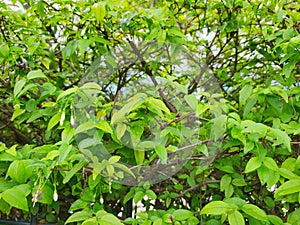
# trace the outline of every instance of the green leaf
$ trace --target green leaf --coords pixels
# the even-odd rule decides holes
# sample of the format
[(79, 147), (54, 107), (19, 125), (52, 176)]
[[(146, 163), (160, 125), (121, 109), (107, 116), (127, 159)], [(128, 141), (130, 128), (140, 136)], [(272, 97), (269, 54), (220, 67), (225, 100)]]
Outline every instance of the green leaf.
[(249, 173), (254, 171), (258, 169), (262, 164), (258, 157), (252, 157), (248, 162), (245, 169), (245, 173)]
[(32, 70), (34, 71), (30, 71), (27, 75), (27, 79), (31, 80), (30, 79), (42, 78), (46, 78), (47, 80), (47, 76), (40, 70)]
[(94, 15), (98, 22), (102, 22), (105, 16), (106, 12), (105, 6), (105, 2), (98, 2), (100, 3), (95, 3), (92, 8), (92, 11)]
[(76, 88), (74, 87), (75, 88), (70, 88), (65, 91), (64, 91), (58, 95), (60, 96), (57, 97), (57, 101), (58, 101), (62, 98), (71, 94), (75, 93), (78, 89), (76, 86)]
[(158, 155), (160, 159), (162, 164), (166, 164), (167, 162), (168, 156), (167, 151), (165, 147), (161, 145), (157, 146), (156, 145), (155, 150), (156, 154)]
[(69, 41), (66, 46), (66, 47), (62, 49), (62, 56), (64, 60), (68, 59), (75, 53), (77, 45), (77, 40), (71, 40), (73, 41)]
[(128, 101), (120, 110), (113, 114), (112, 118), (111, 119), (111, 124), (116, 124), (122, 122), (123, 122), (126, 120), (125, 115), (130, 114), (128, 113), (135, 109), (141, 106), (143, 103), (146, 96), (145, 94), (137, 94), (128, 100)]
[(61, 114), (63, 112), (59, 112), (55, 114), (50, 120), (48, 124), (47, 130), (49, 131), (50, 130), (60, 122)]
[(134, 195), (133, 200), (134, 198), (134, 203), (136, 204), (141, 201), (144, 197), (144, 194), (146, 194), (142, 191), (137, 191)]
[(113, 175), (115, 171), (113, 166), (111, 165), (107, 165), (106, 168), (107, 172), (109, 177), (113, 177)]
[(149, 197), (151, 199), (155, 200), (157, 197), (154, 191), (150, 190), (146, 190), (145, 195)]
[(213, 122), (212, 129), (211, 133), (214, 138), (215, 141), (222, 137), (226, 130), (227, 116), (225, 115), (221, 115), (213, 119)]
[(16, 108), (18, 109), (15, 109), (11, 119), (11, 121), (12, 121), (16, 120), (14, 119), (21, 115), (25, 112), (25, 110), (20, 108)]
[(238, 211), (234, 211), (233, 213), (229, 214), (228, 215), (228, 220), (230, 225), (245, 225), (245, 223), (243, 215)]
[(91, 217), (93, 218), (90, 218), (86, 220), (81, 224), (83, 225), (94, 225), (98, 224), (97, 218), (95, 217)]
[(69, 223), (81, 221), (86, 220), (92, 217), (92, 213), (88, 211), (79, 211), (81, 212), (76, 212), (69, 217), (66, 222), (66, 224)]
[(195, 111), (197, 110), (198, 101), (195, 95), (191, 94), (189, 95), (185, 95), (184, 98), (192, 110)]
[(131, 188), (129, 192), (125, 195), (123, 202), (123, 204), (125, 204), (131, 199), (134, 197), (135, 193), (133, 188)]
[(100, 225), (121, 225), (124, 223), (121, 223), (119, 219), (115, 216), (111, 214), (108, 213), (102, 216), (101, 217), (99, 221)]
[(273, 159), (269, 157), (264, 157), (263, 164), (268, 168), (274, 171), (278, 171), (278, 167), (277, 164), (274, 159)]
[(62, 132), (62, 142), (65, 143), (69, 144), (71, 141), (75, 134), (74, 128), (70, 126), (67, 126)]
[(20, 93), (26, 82), (25, 80), (20, 80), (18, 81), (17, 81), (14, 87), (14, 97), (17, 97), (19, 93)]
[(283, 183), (275, 192), (275, 196), (274, 194), (275, 199), (285, 195), (291, 194), (295, 193), (300, 192), (300, 179), (293, 179)]
[(116, 135), (119, 140), (121, 140), (121, 139), (125, 133), (127, 129), (127, 126), (123, 123), (118, 123), (116, 129)]
[(82, 56), (87, 49), (91, 43), (91, 40), (85, 39), (80, 39), (82, 40), (78, 40), (77, 44), (77, 48), (79, 49), (80, 56), (81, 54)]
[(263, 221), (268, 222), (267, 216), (265, 212), (257, 206), (252, 204), (246, 204), (241, 207), (241, 209), (242, 211), (256, 219)]
[(279, 168), (279, 172), (282, 177), (292, 180), (290, 179), (300, 179), (300, 177), (289, 170), (285, 168)]
[(156, 218), (153, 223), (153, 225), (163, 225), (163, 220), (160, 218)]
[(119, 163), (115, 163), (114, 166), (115, 167), (120, 169), (129, 174), (133, 177), (136, 178), (134, 174), (128, 167), (124, 165)]
[(53, 200), (53, 192), (54, 194), (53, 186), (48, 184), (46, 184), (42, 189), (40, 199), (37, 201), (44, 204), (52, 204)]
[(249, 113), (255, 104), (256, 104), (258, 97), (256, 94), (255, 96), (254, 96), (251, 98), (250, 99), (247, 103), (244, 110), (243, 117), (244, 118), (248, 118), (246, 117), (250, 114)]
[(72, 145), (67, 144), (69, 143), (64, 143), (60, 146), (59, 151), (59, 155), (58, 162), (61, 163), (66, 159), (70, 152), (72, 148)]
[(168, 34), (172, 34), (179, 37), (184, 38), (186, 37), (178, 27), (172, 27), (168, 28)]
[(246, 186), (247, 185), (246, 181), (242, 178), (236, 178), (232, 180), (232, 184), (235, 186), (241, 187), (242, 186)]
[(25, 86), (23, 90), (22, 89), (16, 97), (18, 98), (24, 94), (29, 90), (35, 88), (33, 87), (37, 87), (37, 85), (35, 84), (29, 84)]
[(165, 112), (168, 114), (170, 114), (170, 112), (168, 108), (167, 108), (165, 104), (162, 100), (151, 97), (150, 96), (147, 100), (148, 104), (154, 108)]
[(84, 165), (85, 167), (86, 162), (84, 161), (80, 161), (82, 162), (77, 163), (72, 167), (70, 171), (66, 172), (66, 175), (63, 180), (63, 184), (66, 184), (79, 170), (83, 168)]
[(222, 201), (213, 201), (204, 206), (200, 213), (202, 216), (202, 214), (219, 215), (227, 214), (228, 211), (232, 209), (229, 204)]
[(3, 58), (8, 58), (9, 54), (9, 47), (6, 45), (1, 45), (0, 48), (0, 57)]
[(246, 84), (246, 85), (242, 87), (241, 92), (240, 90), (239, 101), (240, 105), (245, 105), (247, 100), (250, 96), (252, 93), (253, 88), (250, 84)]
[(27, 199), (25, 193), (16, 187), (7, 190), (1, 193), (1, 197), (10, 205), (14, 207), (18, 208), (25, 211), (28, 211), (28, 206)]
[(300, 220), (300, 208), (297, 209), (288, 215), (287, 223), (288, 222), (289, 224), (288, 225), (292, 224), (293, 225), (298, 225), (298, 223)]
[(230, 175), (226, 174), (221, 178), (220, 187), (220, 191), (226, 191), (224, 190), (228, 188), (230, 184), (232, 179)]
[(242, 131), (242, 133), (257, 133), (262, 136), (265, 136), (268, 130), (268, 127), (265, 125), (261, 123), (257, 123), (250, 121), (244, 121), (243, 120), (242, 125), (246, 125), (246, 126)]
[(33, 168), (28, 166), (31, 164), (31, 161), (25, 160), (14, 160), (10, 165), (7, 172), (7, 175), (11, 177), (11, 178), (19, 183), (25, 183), (27, 180), (32, 174)]
[(273, 215), (267, 215), (268, 220), (274, 225), (284, 225), (283, 221), (277, 216)]
[(229, 198), (223, 201), (227, 202), (225, 203), (230, 203), (235, 205), (239, 208), (243, 206), (245, 203), (246, 205), (246, 201), (240, 198), (236, 197), (231, 197), (233, 198)]
[(112, 128), (111, 127), (107, 121), (102, 120), (100, 121), (97, 123), (96, 123), (95, 127), (104, 131), (104, 132), (112, 134), (113, 132)]
[(173, 215), (173, 218), (177, 221), (181, 221), (186, 220), (191, 217), (193, 216), (193, 212), (192, 212), (188, 210), (182, 209), (177, 209), (179, 210), (175, 210), (172, 215)]
[(95, 124), (92, 120), (88, 120), (87, 122), (81, 124), (76, 128), (75, 133), (76, 134), (82, 133), (91, 129), (95, 128)]
[(244, 149), (244, 154), (246, 154), (251, 151), (254, 147), (254, 142), (252, 141), (247, 141), (245, 146)]
[(275, 138), (276, 141), (274, 143), (277, 145), (282, 144), (287, 148), (290, 153), (291, 151), (291, 143), (290, 145), (291, 139), (286, 132), (282, 131), (278, 129), (272, 128), (271, 127), (269, 133), (268, 131), (268, 136), (272, 137), (270, 138)]

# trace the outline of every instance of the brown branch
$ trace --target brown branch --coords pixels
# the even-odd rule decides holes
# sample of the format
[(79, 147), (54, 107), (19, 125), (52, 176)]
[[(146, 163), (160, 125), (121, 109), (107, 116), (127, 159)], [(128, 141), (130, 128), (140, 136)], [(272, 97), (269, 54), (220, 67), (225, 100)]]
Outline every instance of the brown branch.
[(190, 148), (198, 146), (202, 144), (205, 144), (210, 142), (212, 140), (208, 139), (206, 140), (200, 141), (190, 145), (184, 146), (180, 148), (177, 149), (176, 152), (179, 151), (180, 151)]
[[(127, 40), (134, 52), (137, 56), (143, 67), (146, 73), (147, 74), (148, 74), (151, 80), (155, 87), (159, 84), (158, 83), (155, 78), (153, 74), (140, 52), (137, 48), (133, 41), (129, 40), (129, 38), (127, 38)], [(158, 90), (159, 94), (163, 101), (166, 105), (170, 111), (176, 114), (178, 114), (178, 112), (176, 108), (169, 102), (161, 89), (159, 88)]]
[(182, 197), (187, 193), (201, 186), (203, 186), (210, 183), (218, 183), (221, 181), (219, 180), (203, 180), (203, 181), (197, 184), (196, 184), (193, 186), (187, 189), (181, 193), (179, 197)]

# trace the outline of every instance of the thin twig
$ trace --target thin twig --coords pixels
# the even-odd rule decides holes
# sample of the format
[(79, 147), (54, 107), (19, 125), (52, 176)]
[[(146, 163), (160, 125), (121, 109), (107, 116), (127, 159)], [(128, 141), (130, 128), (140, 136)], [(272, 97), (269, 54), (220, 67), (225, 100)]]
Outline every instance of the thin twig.
[(186, 193), (191, 191), (201, 186), (211, 183), (218, 183), (221, 181), (219, 180), (203, 180), (203, 181), (197, 184), (196, 184), (193, 186), (187, 189), (181, 193), (179, 197), (183, 197)]

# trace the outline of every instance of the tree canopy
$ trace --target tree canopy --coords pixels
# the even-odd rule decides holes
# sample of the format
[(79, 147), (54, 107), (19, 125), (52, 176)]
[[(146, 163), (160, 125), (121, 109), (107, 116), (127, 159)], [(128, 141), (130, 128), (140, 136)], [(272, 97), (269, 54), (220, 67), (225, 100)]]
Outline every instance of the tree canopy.
[(35, 0), (25, 1), (0, 1), (0, 144), (0, 217), (21, 220), (35, 215), (39, 221), (58, 224), (146, 224), (204, 224), (297, 225), (300, 220), (300, 159), (299, 154), (300, 66), (300, 7), (298, 1), (270, 0), (173, 0), (140, 1), (136, 0), (88, 1)]

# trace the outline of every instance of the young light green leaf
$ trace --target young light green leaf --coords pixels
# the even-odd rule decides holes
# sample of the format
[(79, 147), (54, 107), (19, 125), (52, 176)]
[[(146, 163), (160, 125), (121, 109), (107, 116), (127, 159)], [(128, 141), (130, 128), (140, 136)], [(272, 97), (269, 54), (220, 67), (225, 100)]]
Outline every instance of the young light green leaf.
[(258, 157), (252, 157), (248, 162), (245, 169), (245, 173), (249, 173), (254, 171), (258, 169), (262, 164)]
[[(118, 163), (114, 163), (114, 167), (118, 168), (129, 174), (133, 177), (136, 178), (134, 174), (128, 167), (123, 164)], [(144, 155), (144, 152), (143, 153)]]
[(300, 179), (293, 179), (283, 183), (275, 192), (275, 196), (274, 194), (275, 199), (285, 195), (291, 194), (295, 193), (300, 192)]
[(249, 97), (252, 93), (253, 88), (250, 84), (246, 84), (246, 85), (242, 87), (241, 92), (240, 90), (239, 101), (240, 105), (245, 105), (246, 102)]
[(174, 211), (172, 215), (173, 215), (174, 220), (178, 221), (182, 221), (186, 220), (191, 217), (193, 216), (193, 212), (192, 212), (188, 210), (182, 209), (178, 209)]
[(18, 108), (16, 109), (15, 109), (13, 114), (11, 118), (11, 121), (14, 121), (15, 119), (16, 118), (23, 114), (25, 111), (24, 109)]
[(279, 172), (282, 177), (292, 180), (290, 179), (300, 179), (300, 177), (294, 173), (289, 170), (285, 168), (279, 168)]
[(28, 205), (26, 196), (24, 192), (20, 190), (16, 187), (7, 190), (1, 193), (1, 197), (10, 205), (19, 209), (26, 211), (28, 211)]
[(101, 225), (103, 224), (104, 225), (123, 225), (123, 223), (121, 223), (119, 219), (115, 216), (112, 214), (108, 213), (104, 215), (100, 218), (100, 220), (99, 221)]
[(168, 114), (170, 114), (170, 112), (168, 108), (167, 108), (165, 104), (162, 100), (151, 97), (150, 96), (147, 100), (148, 104), (152, 106), (152, 107), (165, 112)]
[(59, 155), (58, 162), (61, 163), (66, 159), (72, 149), (72, 145), (69, 145), (68, 143), (64, 143), (60, 146), (59, 151)]
[(127, 126), (123, 123), (118, 123), (116, 129), (116, 135), (119, 140), (121, 140), (121, 139), (125, 133), (127, 129)]
[(230, 175), (226, 174), (221, 178), (220, 187), (220, 191), (225, 191), (223, 190), (227, 189), (230, 184), (232, 179)]
[(155, 150), (156, 154), (158, 155), (163, 165), (164, 164), (167, 162), (168, 156), (167, 151), (165, 147), (161, 145), (157, 146), (156, 145)]
[(142, 150), (134, 150), (134, 154), (135, 158), (137, 164), (142, 164), (144, 162), (145, 156), (145, 152)]
[(84, 221), (83, 221), (82, 225), (94, 225), (98, 224), (97, 219), (96, 217), (93, 217), (88, 219)]
[(191, 94), (189, 95), (185, 95), (184, 98), (187, 103), (194, 112), (195, 110), (196, 112), (197, 108), (198, 101), (195, 95)]
[(227, 116), (225, 115), (221, 115), (213, 119), (212, 132), (211, 130), (212, 136), (213, 136), (215, 141), (222, 137), (226, 130), (226, 128)]
[(66, 184), (79, 170), (83, 168), (84, 165), (85, 167), (86, 162), (84, 161), (80, 161), (82, 162), (77, 163), (72, 167), (70, 171), (66, 172), (66, 175), (63, 180), (63, 184)]
[(78, 211), (80, 212), (76, 212), (69, 217), (66, 222), (66, 224), (69, 223), (81, 221), (91, 218), (92, 214), (90, 211)]
[(258, 96), (256, 95), (252, 97), (251, 97), (245, 106), (244, 112), (243, 114), (243, 118), (246, 118), (253, 107), (256, 103), (258, 98)]
[(86, 122), (81, 124), (76, 128), (75, 133), (76, 134), (82, 133), (89, 130), (94, 128), (95, 127), (95, 123), (91, 120), (89, 120)]
[(282, 144), (287, 148), (290, 153), (291, 151), (291, 143), (290, 145), (291, 139), (286, 132), (279, 130), (281, 129), (270, 128), (270, 131), (268, 132), (268, 136), (272, 137), (270, 138), (275, 138), (276, 141), (274, 143), (277, 145)]
[(227, 214), (227, 210), (228, 211), (232, 209), (229, 204), (222, 201), (213, 201), (204, 206), (200, 213), (201, 214), (219, 215)]
[(246, 204), (241, 207), (241, 209), (242, 211), (256, 219), (266, 222), (268, 222), (267, 216), (265, 212), (257, 206), (252, 204)]
[(230, 225), (245, 225), (245, 223), (243, 215), (238, 211), (234, 211), (233, 213), (229, 214), (228, 215), (228, 220)]
[(76, 92), (78, 88), (76, 87), (72, 87), (74, 88), (70, 88), (64, 91), (57, 97), (57, 101), (58, 101), (62, 98), (71, 94), (72, 94)]
[(157, 198), (157, 196), (154, 191), (153, 191), (149, 189), (147, 191), (146, 189), (145, 195), (151, 199), (153, 199), (153, 200)]
[(20, 80), (18, 81), (17, 81), (14, 87), (14, 97), (17, 97), (19, 93), (20, 93), (26, 82), (25, 80)]
[(134, 203), (136, 204), (143, 199), (145, 193), (142, 191), (137, 191), (134, 195), (133, 200), (134, 198)]
[(264, 157), (263, 164), (268, 168), (274, 171), (278, 171), (278, 167), (277, 164), (274, 159), (273, 159), (269, 157)]
[(267, 215), (268, 220), (274, 225), (284, 225), (283, 221), (277, 216), (273, 215)]
[(32, 70), (34, 71), (30, 71), (27, 75), (27, 79), (30, 79), (28, 80), (32, 79), (41, 78), (45, 78), (47, 79), (46, 75), (40, 70)]
[(111, 127), (107, 121), (102, 120), (100, 121), (99, 122), (95, 124), (95, 127), (99, 129), (104, 131), (104, 132), (112, 134), (113, 132), (112, 128)]
[(15, 181), (19, 182), (20, 183), (25, 183), (27, 180), (32, 174), (33, 168), (32, 168), (28, 166), (32, 163), (28, 160), (14, 160), (10, 165), (8, 169), (7, 174), (9, 176)]
[(61, 113), (63, 112), (59, 112), (55, 114), (50, 120), (48, 124), (47, 130), (49, 131), (50, 130), (56, 125), (59, 123), (61, 117)]
[(100, 3), (95, 3), (92, 8), (92, 11), (95, 17), (98, 22), (102, 22), (104, 18), (106, 13), (105, 2), (98, 2)]

